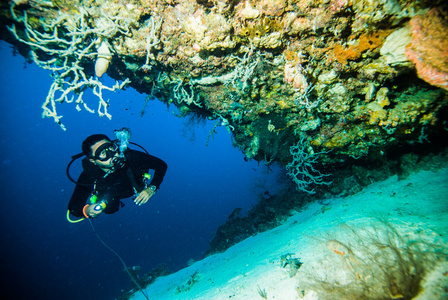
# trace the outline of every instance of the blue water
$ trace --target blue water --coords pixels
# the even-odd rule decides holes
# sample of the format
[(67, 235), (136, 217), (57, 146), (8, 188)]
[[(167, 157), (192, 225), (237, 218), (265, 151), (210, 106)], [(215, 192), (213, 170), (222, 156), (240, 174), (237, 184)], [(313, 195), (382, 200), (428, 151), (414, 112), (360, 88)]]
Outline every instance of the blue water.
[[(258, 193), (275, 186), (275, 179), (265, 166), (245, 161), (242, 153), (232, 146), (231, 136), (224, 127), (218, 127), (216, 135), (207, 148), (207, 137), (214, 123), (208, 120), (205, 125), (191, 128), (185, 121), (172, 115), (177, 111), (157, 101), (149, 102), (144, 115), (140, 116), (145, 96), (132, 89), (116, 93), (104, 92), (104, 98), (111, 100), (109, 111), (113, 116), (111, 121), (83, 111), (77, 112), (73, 104), (58, 104), (58, 111), (68, 131), (64, 132), (50, 119), (41, 119), (41, 107), (52, 81), (49, 71), (38, 68), (35, 64), (26, 65), (23, 56), (13, 56), (10, 46), (0, 41), (0, 104), (0, 124), (1, 136), (0, 159), (1, 167), (0, 184), (2, 192), (1, 223), (2, 244), (0, 252), (3, 279), (1, 285), (3, 295), (11, 294), (11, 299), (114, 299), (120, 295), (120, 290), (131, 288), (130, 281), (119, 260), (98, 241), (87, 221), (71, 224), (66, 220), (67, 204), (74, 187), (64, 173), (72, 155), (79, 153), (82, 140), (90, 134), (104, 133), (112, 137), (113, 130), (125, 127), (131, 128), (133, 141), (142, 145), (152, 154), (168, 162), (168, 171), (160, 190), (150, 203), (138, 208), (130, 202), (116, 214), (102, 216), (93, 222), (100, 237), (124, 259), (128, 266), (141, 266), (142, 274), (165, 262), (172, 271), (185, 267), (189, 259), (201, 259), (216, 229), (236, 207), (243, 207), (243, 213), (258, 201)], [(83, 98), (93, 108), (97, 109), (97, 99), (88, 92)], [(80, 172), (80, 163), (75, 163), (71, 171), (75, 179)], [(110, 85), (114, 82), (105, 76), (104, 82)]]

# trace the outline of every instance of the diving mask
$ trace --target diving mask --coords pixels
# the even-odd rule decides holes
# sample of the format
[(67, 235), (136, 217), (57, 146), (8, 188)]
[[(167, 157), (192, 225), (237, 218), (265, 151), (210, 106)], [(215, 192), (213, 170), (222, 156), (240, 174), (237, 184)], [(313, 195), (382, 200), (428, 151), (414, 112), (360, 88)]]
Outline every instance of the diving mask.
[(102, 145), (95, 150), (96, 154), (92, 158), (98, 160), (102, 161), (106, 161), (108, 160), (117, 154), (118, 150), (118, 145), (115, 143), (111, 142), (107, 142)]
[(113, 169), (117, 169), (123, 167), (124, 164), (126, 160), (126, 159), (124, 155), (125, 154), (119, 155), (119, 148), (116, 142), (107, 142), (102, 145), (95, 151), (96, 153), (93, 159), (99, 160), (103, 162), (107, 161), (112, 158), (111, 163), (113, 165)]

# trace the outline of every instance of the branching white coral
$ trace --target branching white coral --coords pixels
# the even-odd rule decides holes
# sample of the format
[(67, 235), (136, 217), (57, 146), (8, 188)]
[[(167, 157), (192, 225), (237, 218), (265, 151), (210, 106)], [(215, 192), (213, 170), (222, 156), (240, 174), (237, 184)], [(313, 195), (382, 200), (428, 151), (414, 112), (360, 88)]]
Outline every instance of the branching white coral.
[(146, 40), (146, 50), (147, 52), (145, 64), (142, 67), (143, 70), (147, 70), (151, 69), (151, 66), (149, 65), (150, 59), (155, 60), (155, 56), (152, 52), (161, 42), (159, 38), (160, 32), (161, 27), (163, 19), (161, 18), (158, 19), (154, 16), (150, 18), (150, 31), (148, 36)]
[(202, 107), (202, 104), (200, 102), (200, 98), (199, 94), (195, 94), (194, 90), (193, 85), (189, 83), (190, 94), (187, 90), (186, 90), (181, 79), (179, 79), (177, 84), (174, 86), (173, 91), (174, 97), (177, 101), (179, 103), (183, 102), (189, 105), (193, 104), (199, 107)]
[(240, 83), (242, 83), (241, 89), (243, 90), (247, 87), (248, 83), (247, 83), (251, 78), (256, 67), (261, 59), (261, 55), (257, 52), (249, 51), (244, 54), (243, 58), (239, 58), (238, 56), (232, 56), (232, 58), (237, 59), (239, 62), (234, 70), (233, 75), (227, 83), (227, 84), (231, 83), (234, 88), (240, 87)]
[(235, 59), (239, 62), (232, 72), (219, 76), (211, 76), (205, 77), (198, 79), (192, 79), (191, 82), (196, 85), (212, 85), (218, 83), (229, 85), (231, 84), (234, 88), (238, 88), (244, 90), (248, 85), (248, 81), (251, 79), (255, 69), (262, 59), (262, 55), (257, 52), (255, 54), (252, 50), (247, 52), (246, 52), (242, 58), (232, 55), (231, 58)]
[[(76, 102), (76, 110), (81, 110), (82, 105), (89, 113), (95, 113), (94, 109), (89, 108), (82, 98), (84, 91), (89, 87), (99, 99), (98, 115), (112, 118), (107, 111), (108, 103), (103, 99), (102, 90), (114, 91), (122, 88), (131, 81), (127, 79), (121, 83), (117, 82), (113, 87), (106, 86), (93, 77), (87, 78), (81, 63), (98, 56), (95, 47), (95, 43), (111, 38), (118, 33), (128, 35), (129, 31), (127, 24), (117, 17), (111, 18), (104, 15), (101, 18), (101, 28), (90, 28), (89, 15), (86, 10), (80, 8), (80, 13), (75, 16), (64, 14), (50, 22), (40, 21), (43, 28), (43, 32), (33, 29), (28, 20), (26, 12), (19, 18), (15, 13), (13, 4), (11, 10), (14, 19), (25, 26), (24, 37), (20, 36), (13, 24), (9, 29), (17, 40), (31, 46), (31, 57), (38, 66), (51, 71), (54, 81), (42, 106), (43, 110), (43, 117), (50, 117), (65, 130), (65, 126), (60, 121), (62, 116), (58, 115), (56, 109), (56, 104), (64, 102), (69, 103)], [(77, 95), (75, 100), (75, 96), (69, 97), (72, 92)]]
[(314, 167), (318, 161), (319, 155), (327, 152), (321, 152), (315, 153), (306, 140), (305, 136), (302, 135), (296, 145), (290, 146), (290, 153), (292, 157), (292, 161), (286, 167), (287, 173), (296, 184), (298, 189), (310, 194), (314, 194), (315, 190), (311, 187), (314, 185), (329, 185), (333, 183), (330, 181), (326, 181), (326, 177), (331, 176), (328, 174), (323, 174)]
[[(91, 77), (88, 80), (84, 75), (81, 80), (77, 79), (76, 82), (63, 81), (55, 80), (51, 86), (45, 101), (42, 106), (43, 112), (42, 117), (52, 117), (58, 125), (60, 125), (63, 130), (66, 130), (65, 126), (60, 122), (61, 116), (57, 114), (56, 107), (56, 103), (71, 103), (75, 101), (77, 110), (81, 112), (81, 106), (90, 113), (95, 113), (94, 109), (89, 108), (82, 98), (85, 88), (91, 88), (94, 95), (95, 95), (99, 98), (98, 115), (101, 117), (105, 116), (110, 119), (112, 116), (107, 112), (108, 102), (103, 99), (102, 92), (105, 88), (105, 90), (113, 91), (122, 89), (131, 80), (127, 79), (121, 83), (117, 82), (114, 86), (110, 87), (104, 85), (98, 80)], [(70, 99), (68, 95), (73, 92), (77, 94), (76, 102), (73, 94)], [(57, 92), (62, 93), (56, 97)]]
[(297, 96), (294, 100), (295, 104), (303, 106), (308, 111), (310, 111), (315, 108), (319, 106), (321, 101), (320, 99), (314, 102), (310, 101), (309, 96), (314, 89), (315, 85), (309, 85), (307, 89), (302, 93), (301, 91), (297, 90), (298, 93), (294, 94)]

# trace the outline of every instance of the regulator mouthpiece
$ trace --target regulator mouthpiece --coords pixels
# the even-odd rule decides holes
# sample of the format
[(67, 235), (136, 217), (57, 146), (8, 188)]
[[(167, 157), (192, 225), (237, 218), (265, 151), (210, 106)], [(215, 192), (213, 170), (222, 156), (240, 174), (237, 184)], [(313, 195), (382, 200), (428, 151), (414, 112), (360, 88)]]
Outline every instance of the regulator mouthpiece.
[(112, 169), (114, 170), (119, 169), (123, 167), (126, 161), (124, 154), (120, 153), (120, 155), (113, 158), (112, 161), (112, 165), (113, 165)]
[(120, 157), (122, 157), (124, 156), (124, 152), (127, 148), (131, 137), (131, 133), (129, 128), (123, 127), (122, 129), (118, 130), (114, 130), (114, 134), (119, 143), (119, 147)]

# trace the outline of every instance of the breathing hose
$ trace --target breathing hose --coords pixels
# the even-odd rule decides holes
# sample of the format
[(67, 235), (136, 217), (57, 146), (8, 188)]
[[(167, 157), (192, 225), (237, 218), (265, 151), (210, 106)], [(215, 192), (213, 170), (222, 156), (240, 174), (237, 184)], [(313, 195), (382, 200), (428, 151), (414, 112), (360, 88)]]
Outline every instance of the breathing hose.
[(90, 218), (88, 219), (89, 221), (91, 226), (94, 233), (100, 242), (109, 250), (118, 257), (118, 258), (121, 262), (125, 270), (135, 285), (137, 286), (139, 290), (144, 296), (147, 300), (149, 300), (148, 296), (146, 294), (138, 283), (134, 278), (129, 271), (129, 270), (123, 259), (122, 259), (120, 255), (107, 245), (99, 236), (96, 231)]

